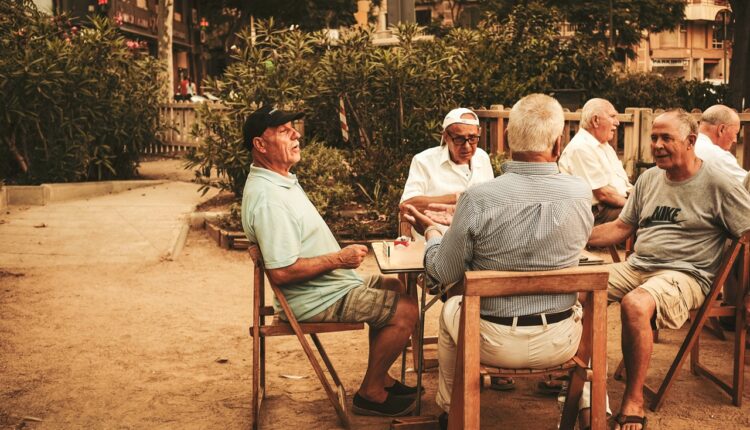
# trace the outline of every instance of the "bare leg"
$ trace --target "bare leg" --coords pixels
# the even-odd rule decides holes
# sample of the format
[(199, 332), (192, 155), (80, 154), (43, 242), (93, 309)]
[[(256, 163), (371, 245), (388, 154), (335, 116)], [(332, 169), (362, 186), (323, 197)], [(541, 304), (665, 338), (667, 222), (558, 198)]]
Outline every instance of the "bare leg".
[[(622, 348), (627, 374), (627, 382), (620, 414), (625, 415), (645, 416), (643, 390), (653, 348), (653, 335), (650, 321), (655, 312), (656, 304), (651, 295), (643, 289), (636, 289), (624, 296), (621, 303), (622, 335)], [(621, 430), (641, 430), (640, 424), (625, 424)]]
[[(418, 317), (417, 305), (412, 298), (402, 295), (398, 299), (395, 313), (387, 325), (379, 329), (370, 329), (369, 344), (368, 367), (359, 390), (360, 396), (374, 402), (383, 402), (388, 397), (384, 387), (392, 385), (394, 381), (387, 373), (392, 364), (400, 354), (408, 341)], [(404, 286), (396, 279), (384, 278), (382, 288), (402, 292)]]

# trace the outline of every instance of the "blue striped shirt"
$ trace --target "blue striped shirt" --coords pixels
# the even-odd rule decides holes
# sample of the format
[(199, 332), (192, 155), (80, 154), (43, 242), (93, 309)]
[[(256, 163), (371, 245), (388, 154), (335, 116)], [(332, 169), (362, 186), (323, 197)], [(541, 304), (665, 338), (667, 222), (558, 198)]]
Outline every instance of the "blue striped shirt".
[[(503, 165), (504, 174), (491, 181), (470, 187), (460, 198), (451, 225), (444, 237), (433, 238), (426, 243), (425, 266), (427, 275), (437, 284), (445, 285), (461, 281), (466, 270), (538, 271), (559, 269), (578, 265), (579, 258), (593, 227), (593, 217), (591, 209), (592, 192), (588, 185), (580, 178), (559, 173), (556, 163), (525, 162), (509, 161)], [(481, 314), (502, 317), (508, 317), (558, 312), (571, 308), (576, 302), (576, 293), (567, 294), (482, 298)]]

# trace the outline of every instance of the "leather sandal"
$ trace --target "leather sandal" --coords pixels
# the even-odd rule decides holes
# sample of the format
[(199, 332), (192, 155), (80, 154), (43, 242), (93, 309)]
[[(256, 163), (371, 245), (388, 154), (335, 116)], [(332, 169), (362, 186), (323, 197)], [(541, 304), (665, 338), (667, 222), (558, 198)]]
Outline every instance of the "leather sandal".
[(614, 419), (614, 421), (619, 427), (621, 430), (623, 425), (628, 424), (641, 424), (641, 430), (646, 430), (647, 419), (646, 416), (628, 415), (618, 414)]

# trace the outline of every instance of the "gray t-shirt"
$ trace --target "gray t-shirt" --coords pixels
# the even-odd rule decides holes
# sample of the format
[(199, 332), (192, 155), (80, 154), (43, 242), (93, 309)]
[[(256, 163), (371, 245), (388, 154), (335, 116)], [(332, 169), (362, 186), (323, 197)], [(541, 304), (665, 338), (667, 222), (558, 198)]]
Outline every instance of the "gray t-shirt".
[(649, 271), (667, 269), (685, 272), (696, 278), (707, 294), (719, 264), (725, 240), (730, 235), (739, 236), (750, 229), (750, 193), (742, 187), (740, 183), (726, 174), (709, 161), (704, 161), (698, 172), (688, 180), (677, 182), (667, 179), (665, 171), (656, 167), (650, 169), (640, 176), (620, 216), (624, 223), (638, 227), (634, 254), (629, 257), (628, 262), (637, 269)]

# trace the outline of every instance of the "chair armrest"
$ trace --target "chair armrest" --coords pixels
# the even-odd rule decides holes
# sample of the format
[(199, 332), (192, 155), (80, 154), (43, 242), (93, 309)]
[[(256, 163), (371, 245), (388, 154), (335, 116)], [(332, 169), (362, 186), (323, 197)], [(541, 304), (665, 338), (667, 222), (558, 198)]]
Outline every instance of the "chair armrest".
[(556, 270), (525, 272), (495, 271), (470, 271), (465, 274), (465, 296), (475, 296), (490, 297), (570, 293), (606, 290), (609, 273), (607, 266), (581, 266)]

